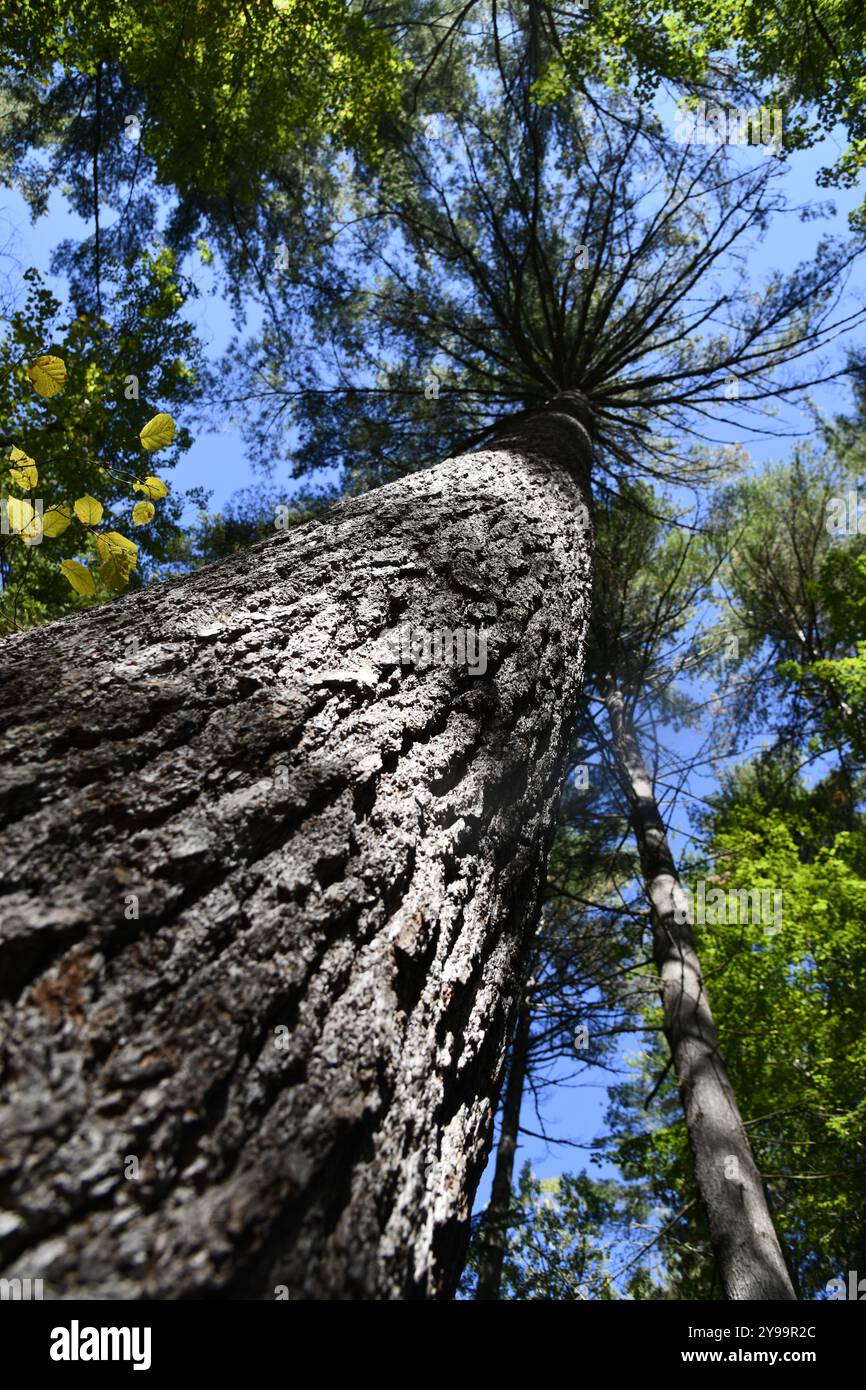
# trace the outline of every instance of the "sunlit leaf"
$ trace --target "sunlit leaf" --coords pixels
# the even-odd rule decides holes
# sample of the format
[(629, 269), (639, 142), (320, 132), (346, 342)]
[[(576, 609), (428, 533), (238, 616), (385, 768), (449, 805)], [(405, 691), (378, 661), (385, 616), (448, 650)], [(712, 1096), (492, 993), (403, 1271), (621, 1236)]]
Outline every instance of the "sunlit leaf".
[(152, 502), (146, 501), (140, 501), (133, 506), (132, 513), (132, 519), (135, 525), (139, 526), (145, 525), (151, 521), (155, 514), (155, 508)]
[(29, 500), (9, 496), (6, 500), (7, 514), (11, 531), (17, 534), (21, 534), (32, 525), (37, 513)]
[(150, 500), (160, 500), (166, 496), (168, 492), (168, 486), (160, 479), (153, 476), (147, 476), (143, 482), (135, 482), (133, 485), (133, 491), (141, 492)]
[(133, 569), (137, 566), (137, 545), (133, 542), (119, 533), (113, 531), (97, 533), (95, 540), (100, 560), (105, 561), (116, 554), (124, 558), (128, 568)]
[(71, 523), (72, 515), (69, 508), (62, 504), (55, 504), (45, 510), (43, 517), (43, 530), (46, 537), (53, 538), (61, 535)]
[(10, 470), (10, 476), (15, 485), (26, 490), (32, 490), (38, 482), (38, 471), (35, 461), (14, 445), (10, 454), (10, 461), (14, 466)]
[(143, 428), (140, 433), (140, 440), (143, 447), (150, 452), (166, 447), (171, 444), (175, 431), (175, 424), (171, 416), (166, 413), (159, 413), (150, 420)]
[(93, 596), (96, 591), (95, 581), (91, 572), (87, 567), (77, 561), (69, 559), (65, 559), (60, 562), (60, 568), (74, 590), (82, 596)]
[(28, 370), (29, 377), (34, 388), (39, 395), (45, 397), (51, 397), (62, 391), (66, 381), (66, 366), (61, 358), (51, 355), (41, 355), (35, 359)]
[(86, 525), (95, 525), (101, 520), (104, 510), (102, 504), (96, 499), (89, 495), (85, 495), (74, 502), (74, 511), (79, 520)]
[(96, 535), (97, 550), (101, 561), (99, 572), (101, 578), (107, 587), (114, 591), (120, 591), (127, 586), (130, 573), (137, 567), (137, 545), (117, 532), (103, 532)]
[(101, 578), (106, 587), (116, 592), (120, 591), (128, 585), (131, 569), (124, 561), (120, 554), (114, 553), (100, 566), (99, 573)]

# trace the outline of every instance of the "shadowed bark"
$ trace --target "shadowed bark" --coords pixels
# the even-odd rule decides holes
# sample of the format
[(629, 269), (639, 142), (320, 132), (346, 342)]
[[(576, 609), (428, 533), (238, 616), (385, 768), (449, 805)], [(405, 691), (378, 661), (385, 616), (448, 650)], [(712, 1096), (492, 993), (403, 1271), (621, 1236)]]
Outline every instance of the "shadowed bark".
[(688, 900), (678, 875), (650, 778), (642, 757), (627, 701), (612, 675), (604, 681), (604, 695), (619, 772), (631, 806), (631, 818), (639, 852), (644, 883), (651, 907), (654, 958), (660, 981), (664, 1028), (675, 1069), (688, 1132), (695, 1160), (695, 1173), (726, 1298), (733, 1300), (796, 1300), (758, 1170), (723, 1060), (688, 916)]
[[(292, 1298), (447, 1298), (458, 1277), (474, 1190), (486, 1156), (508, 1032), (539, 901), (581, 671), (590, 592), (589, 441), (576, 400), (560, 404), (487, 447), (338, 506), (322, 518), (200, 571), (4, 642), (0, 648), (3, 755), (0, 763), (2, 1032), (0, 1229), (5, 1273), (44, 1278), (46, 1296), (268, 1298), (282, 1285)], [(472, 630), (486, 637), (486, 671), (438, 661), (424, 669), (401, 664), (398, 633)]]

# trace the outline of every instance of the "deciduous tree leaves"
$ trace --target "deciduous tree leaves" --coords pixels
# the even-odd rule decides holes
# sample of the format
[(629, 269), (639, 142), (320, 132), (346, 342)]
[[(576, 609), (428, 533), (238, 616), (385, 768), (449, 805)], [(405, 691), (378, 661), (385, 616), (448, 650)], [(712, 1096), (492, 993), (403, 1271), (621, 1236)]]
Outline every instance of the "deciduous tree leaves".
[(99, 573), (106, 587), (116, 592), (122, 591), (128, 584), (130, 569), (121, 553), (114, 550), (100, 566)]
[(13, 465), (10, 470), (10, 477), (15, 485), (25, 490), (32, 490), (38, 482), (38, 469), (33, 459), (16, 446), (12, 446), (10, 460)]
[(60, 536), (68, 527), (73, 519), (69, 508), (62, 504), (55, 504), (45, 510), (43, 517), (43, 532), (46, 537), (53, 538)]
[[(99, 577), (109, 590), (119, 592), (127, 586), (131, 572), (137, 567), (137, 545), (117, 532), (110, 531), (96, 534), (95, 538), (97, 551), (100, 560)], [(67, 559), (60, 562), (60, 567), (73, 589), (83, 596), (93, 596), (97, 593), (94, 575), (86, 566), (77, 561)]]
[(103, 505), (95, 498), (86, 494), (74, 502), (74, 510), (77, 517), (82, 523), (89, 526), (98, 524), (103, 515)]
[(171, 445), (175, 432), (175, 423), (169, 414), (162, 412), (152, 418), (143, 428), (140, 433), (140, 442), (147, 451), (152, 452)]
[(93, 596), (96, 592), (96, 585), (91, 571), (84, 565), (77, 561), (70, 559), (65, 559), (60, 562), (60, 568), (73, 589), (81, 595), (86, 597)]
[(45, 397), (52, 397), (62, 391), (66, 381), (66, 368), (62, 359), (52, 355), (41, 355), (35, 359), (28, 370), (28, 375), (34, 388), (39, 395)]
[(134, 491), (143, 493), (145, 497), (151, 500), (161, 500), (168, 494), (168, 488), (164, 481), (154, 476), (148, 476), (141, 482), (136, 482), (132, 485)]
[(40, 533), (38, 516), (31, 502), (27, 500), (10, 496), (5, 499), (10, 530), (26, 540), (30, 540)]
[(119, 552), (125, 554), (129, 559), (131, 569), (136, 568), (137, 558), (137, 545), (116, 531), (109, 531), (96, 534), (96, 546), (101, 559), (105, 559), (110, 552)]
[(119, 591), (126, 587), (131, 572), (137, 567), (137, 546), (119, 533), (111, 531), (97, 534), (96, 539), (97, 550), (101, 561), (99, 572), (101, 578), (108, 588), (114, 591)]
[[(191, 398), (198, 350), (194, 333), (177, 321), (186, 296), (171, 253), (164, 248), (144, 256), (124, 283), (125, 300), (116, 325), (80, 311), (64, 330), (64, 305), (46, 289), (37, 271), (25, 270), (26, 303), (0, 325), (0, 407), (6, 440), (0, 447), (0, 515), (4, 581), (0, 588), (0, 635), (60, 615), (76, 602), (71, 586), (59, 583), (58, 565), (65, 552), (91, 567), (98, 601), (109, 597), (99, 577), (95, 548), (86, 534), (115, 526), (141, 538), (141, 550), (164, 561), (179, 521), (179, 508), (169, 506), (165, 525), (155, 525), (171, 489), (159, 479), (134, 493), (132, 485), (150, 471), (152, 452), (143, 451), (138, 432), (161, 410), (163, 426), (174, 401)], [(138, 380), (154, 381), (157, 368), (162, 398), (139, 405)], [(189, 435), (178, 425), (165, 459), (187, 445)], [(130, 514), (140, 498), (155, 504), (155, 511)], [(6, 499), (10, 495), (30, 502), (33, 511), (12, 502), (12, 524)], [(118, 583), (125, 577), (114, 564), (109, 577)], [(162, 443), (172, 434), (168, 425)]]
[(137, 526), (146, 525), (152, 520), (155, 514), (155, 508), (152, 502), (148, 501), (141, 501), (136, 503), (132, 510), (132, 517), (133, 523)]

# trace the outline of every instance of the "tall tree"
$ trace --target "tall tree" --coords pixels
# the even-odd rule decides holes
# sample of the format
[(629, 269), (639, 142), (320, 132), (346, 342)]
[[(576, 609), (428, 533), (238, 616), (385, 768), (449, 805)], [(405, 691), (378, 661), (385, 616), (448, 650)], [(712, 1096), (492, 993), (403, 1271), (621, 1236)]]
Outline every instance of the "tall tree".
[[(592, 624), (592, 674), (609, 723), (611, 752), (629, 810), (650, 916), (654, 957), (663, 1010), (663, 1024), (694, 1155), (696, 1183), (704, 1206), (723, 1290), (730, 1299), (791, 1299), (795, 1297), (746, 1131), (726, 1067), (695, 942), (692, 911), (671, 848), (655, 784), (640, 745), (635, 713), (659, 679), (707, 581), (690, 562), (691, 541), (675, 533), (660, 545), (658, 521), (646, 489), (636, 489), (599, 519), (598, 578), (604, 601), (595, 605)], [(656, 719), (665, 712), (657, 704)]]
[[(375, 187), (342, 181), (349, 227), (322, 210), (340, 244), (301, 273), (290, 259), (263, 336), (265, 408), (292, 409), (302, 434), (298, 462), (348, 463), (353, 482), (413, 474), (193, 575), (6, 644), (3, 874), (10, 1052), (2, 1116), (9, 1149), (7, 1251), (54, 1287), (116, 1296), (263, 1295), (277, 1286), (307, 1297), (447, 1296), (456, 1281), (530, 935), (535, 926), (580, 681), (590, 584), (590, 439), (602, 481), (640, 469), (700, 480), (708, 470), (675, 461), (670, 432), (719, 401), (727, 375), (741, 369), (747, 408), (822, 375), (800, 363), (833, 332), (837, 278), (859, 248), (835, 248), (787, 282), (776, 276), (741, 314), (737, 286), (713, 287), (714, 272), (779, 209), (769, 171), (731, 168), (720, 151), (671, 150), (656, 124), (623, 102), (606, 102), (607, 123), (590, 136), (576, 101), (539, 113), (531, 98), (545, 42), (531, 6), (514, 5), (466, 55), (467, 86), (449, 119), (460, 153), (421, 158), (417, 126), (398, 131)], [(417, 366), (441, 362), (440, 411)], [(636, 178), (664, 166), (654, 193)], [(94, 669), (107, 692), (93, 699)]]
[[(791, 1282), (801, 1297), (824, 1289), (830, 1276), (857, 1265), (858, 1237), (849, 1238), (838, 1213), (860, 1211), (859, 1162), (848, 1148), (860, 1089), (861, 1048), (848, 1029), (863, 973), (855, 948), (862, 884), (856, 868), (862, 832), (862, 780), (856, 762), (863, 698), (856, 687), (858, 612), (863, 600), (859, 535), (833, 536), (833, 521), (849, 507), (834, 460), (799, 450), (790, 465), (777, 465), (732, 487), (712, 510), (709, 580), (714, 579), (723, 621), (714, 629), (700, 622), (693, 642), (682, 646), (680, 665), (694, 669), (689, 646), (715, 648), (722, 633), (730, 678), (714, 708), (726, 755), (737, 750), (737, 737), (774, 733), (774, 747), (722, 778), (722, 791), (695, 813), (701, 848), (678, 870), (694, 904), (708, 888), (708, 902), (693, 926), (703, 978), (709, 982), (725, 1064), (777, 1228), (783, 1233)], [(631, 1086), (618, 1089), (614, 1118), (628, 1175), (652, 1182), (660, 1201), (700, 1192), (704, 1204), (664, 1233), (663, 1248), (675, 1292), (680, 1297), (710, 1297), (727, 1278), (702, 1180), (700, 1152), (688, 1156), (659, 1047), (650, 1048), (651, 1068), (660, 1068), (661, 1118), (648, 1125), (643, 1102)], [(609, 620), (640, 640), (639, 597), (654, 569), (666, 575), (678, 615), (688, 619), (670, 559), (632, 582), (630, 621)], [(844, 712), (821, 688), (836, 685), (836, 667), (852, 701)], [(666, 604), (651, 588), (643, 609), (663, 626)], [(800, 770), (820, 757), (821, 781), (810, 791), (801, 783)], [(627, 527), (620, 524), (614, 541), (628, 554)], [(790, 657), (820, 652), (825, 656), (803, 665)], [(756, 905), (766, 896), (773, 912)], [(721, 1074), (719, 1053), (711, 1071)]]
[[(534, 929), (580, 672), (589, 587), (586, 431), (561, 408), (546, 419), (547, 457), (539, 452), (539, 428), (373, 493), (197, 573), (17, 639), (3, 651), (3, 950), (8, 1054), (3, 1101), (8, 1259), (43, 1273), (50, 1289), (83, 1288), (101, 1296), (267, 1295), (280, 1285), (303, 1297), (427, 1297), (449, 1292), (459, 1271), (472, 1194), (489, 1142), (490, 1111), (526, 943)], [(478, 641), (475, 676), (464, 661), (430, 662), (399, 647), (404, 631)], [(106, 695), (93, 700), (94, 670)]]
[(732, 1299), (787, 1300), (795, 1297), (761, 1181), (721, 1049), (690, 922), (691, 909), (671, 852), (652, 782), (642, 757), (626, 699), (612, 672), (605, 691), (613, 746), (630, 804), (646, 889), (652, 909), (654, 955), (661, 987), (665, 1033), (676, 1072), (689, 1138), (694, 1151), (696, 1179), (703, 1201), (725, 1295)]

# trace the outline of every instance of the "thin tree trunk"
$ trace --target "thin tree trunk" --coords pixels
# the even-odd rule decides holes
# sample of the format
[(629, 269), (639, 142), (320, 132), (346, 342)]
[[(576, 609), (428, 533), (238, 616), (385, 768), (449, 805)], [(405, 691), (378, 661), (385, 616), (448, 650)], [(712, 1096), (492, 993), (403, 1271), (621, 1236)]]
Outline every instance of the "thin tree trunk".
[[(2, 643), (0, 694), (4, 748), (0, 762), (0, 970), (4, 1043), (0, 1108), (0, 1248), (6, 1273), (43, 1277), (47, 1297), (447, 1298), (457, 1282), (475, 1186), (486, 1159), (509, 1027), (540, 897), (580, 678), (590, 593), (589, 444), (579, 401), (562, 401), (490, 446), (338, 506), (326, 516), (198, 571)], [(397, 642), (406, 624), (415, 631), (469, 630), (487, 635), (486, 662), (404, 666)]]
[(516, 1028), (511, 1050), (501, 1118), (501, 1127), (490, 1199), (485, 1215), (484, 1241), (475, 1296), (477, 1300), (496, 1300), (500, 1298), (502, 1271), (507, 1241), (508, 1221), (512, 1200), (514, 1165), (519, 1133), (519, 1123), (529, 1050), (531, 1009), (525, 998), (519, 1008)]
[(694, 1155), (697, 1185), (706, 1211), (712, 1243), (726, 1297), (732, 1300), (796, 1300), (761, 1181), (722, 1056), (687, 913), (688, 901), (678, 875), (652, 785), (641, 754), (628, 705), (612, 674), (603, 685), (617, 765), (629, 798), (645, 887), (651, 907), (654, 955), (661, 986), (665, 1032), (674, 1063), (689, 1136)]

